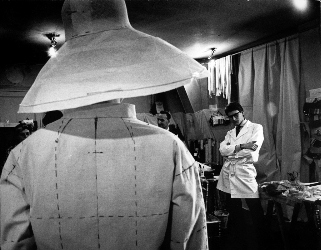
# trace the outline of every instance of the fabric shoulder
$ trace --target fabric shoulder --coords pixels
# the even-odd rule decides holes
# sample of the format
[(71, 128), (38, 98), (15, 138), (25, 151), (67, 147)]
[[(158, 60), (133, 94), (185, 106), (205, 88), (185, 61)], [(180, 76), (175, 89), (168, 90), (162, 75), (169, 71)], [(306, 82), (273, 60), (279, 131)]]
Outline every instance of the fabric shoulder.
[(226, 133), (229, 135), (231, 135), (235, 130), (235, 128), (233, 128)]
[(59, 136), (59, 135), (58, 131), (54, 130), (45, 129), (41, 128), (33, 133), (27, 138), (19, 144), (20, 148), (19, 150), (19, 154), (31, 154), (40, 155), (41, 153), (51, 149), (56, 145), (56, 142)]
[(148, 130), (156, 134), (161, 134), (167, 137), (170, 137), (174, 139), (175, 141), (177, 138), (178, 137), (171, 132), (157, 126), (137, 119), (128, 119), (127, 121), (130, 123), (137, 129), (142, 128), (140, 129)]
[(251, 122), (251, 124), (250, 125), (258, 129), (263, 129), (263, 126), (260, 124)]

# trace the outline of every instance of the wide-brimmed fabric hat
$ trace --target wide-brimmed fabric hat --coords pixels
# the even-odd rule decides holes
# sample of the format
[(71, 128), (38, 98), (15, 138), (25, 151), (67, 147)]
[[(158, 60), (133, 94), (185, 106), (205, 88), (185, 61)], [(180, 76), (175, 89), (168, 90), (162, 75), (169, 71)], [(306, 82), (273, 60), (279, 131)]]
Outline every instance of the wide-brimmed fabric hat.
[(124, 0), (66, 0), (62, 9), (62, 16), (65, 28), (66, 41), (59, 50), (57, 56), (49, 59), (38, 75), (19, 107), (19, 113), (36, 113), (74, 108), (119, 98), (126, 98), (149, 95), (167, 91), (190, 83), (197, 78), (208, 77), (208, 71), (200, 64), (175, 47), (161, 39), (136, 30), (130, 25)]

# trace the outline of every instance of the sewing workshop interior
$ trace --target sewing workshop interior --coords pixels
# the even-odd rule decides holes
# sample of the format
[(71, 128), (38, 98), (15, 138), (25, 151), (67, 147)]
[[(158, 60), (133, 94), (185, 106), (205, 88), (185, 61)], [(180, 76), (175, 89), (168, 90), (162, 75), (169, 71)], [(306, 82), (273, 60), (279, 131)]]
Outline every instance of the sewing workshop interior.
[(102, 249), (127, 250), (131, 249), (250, 250), (321, 250), (321, 37), (320, 0), (0, 0), (0, 161), (1, 249)]

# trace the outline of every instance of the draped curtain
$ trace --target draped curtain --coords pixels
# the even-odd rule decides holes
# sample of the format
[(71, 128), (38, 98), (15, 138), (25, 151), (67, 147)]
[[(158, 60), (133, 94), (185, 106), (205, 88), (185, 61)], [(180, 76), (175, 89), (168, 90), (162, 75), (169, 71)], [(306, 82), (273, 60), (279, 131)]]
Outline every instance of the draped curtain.
[(299, 96), (300, 78), (299, 55), (299, 38), (295, 35), (242, 52), (240, 57), (239, 74), (239, 96), (240, 102), (244, 109), (246, 118), (255, 122), (263, 125), (265, 139), (260, 152), (260, 159), (256, 165), (258, 172), (258, 182), (282, 179), (287, 179), (287, 173), (294, 172), (300, 173), (301, 149), (299, 111)]

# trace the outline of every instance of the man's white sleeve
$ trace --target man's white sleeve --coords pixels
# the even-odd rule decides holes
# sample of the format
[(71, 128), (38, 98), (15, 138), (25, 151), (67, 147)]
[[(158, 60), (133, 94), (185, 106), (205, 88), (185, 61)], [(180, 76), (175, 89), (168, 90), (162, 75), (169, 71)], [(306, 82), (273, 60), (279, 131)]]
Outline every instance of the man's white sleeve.
[(239, 157), (245, 157), (249, 159), (254, 162), (257, 162), (259, 157), (259, 152), (264, 140), (263, 127), (262, 125), (258, 124), (256, 124), (253, 129), (251, 136), (248, 140), (248, 142), (253, 141), (257, 141), (254, 143), (258, 146), (256, 150), (255, 151), (248, 149), (244, 149), (238, 152), (236, 156)]
[(219, 150), (222, 156), (230, 156), (235, 154), (235, 149), (236, 145), (232, 145), (230, 144), (231, 138), (230, 134), (231, 132), (230, 130), (226, 135), (224, 141), (220, 143), (220, 147)]

